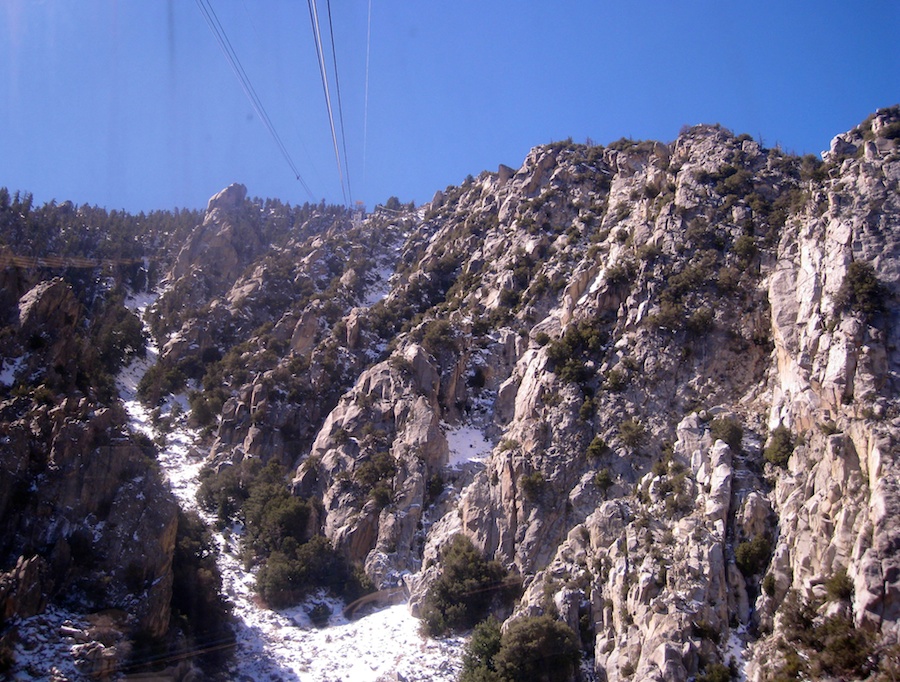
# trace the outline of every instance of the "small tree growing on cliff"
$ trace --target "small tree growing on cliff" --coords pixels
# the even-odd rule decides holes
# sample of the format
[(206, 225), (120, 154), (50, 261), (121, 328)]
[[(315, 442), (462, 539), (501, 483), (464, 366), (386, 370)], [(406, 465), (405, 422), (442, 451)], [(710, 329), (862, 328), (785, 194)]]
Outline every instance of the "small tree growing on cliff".
[(488, 561), (483, 558), (467, 536), (458, 533), (441, 551), (442, 574), (429, 588), (424, 599), (422, 611), (423, 616), (422, 627), (426, 635), (439, 636), (452, 632), (463, 632), (485, 618), (494, 606), (508, 608), (518, 592), (518, 581), (510, 581), (507, 571), (496, 561)]
[(771, 432), (769, 442), (764, 451), (764, 456), (767, 461), (779, 467), (786, 467), (794, 448), (794, 439), (790, 430), (782, 425), (780, 425)]
[(491, 618), (477, 625), (463, 656), (463, 668), (459, 682), (567, 682), (575, 678), (580, 655), (576, 634), (566, 625), (547, 615), (518, 618), (511, 622), (505, 633), (501, 634), (499, 622)]
[(872, 265), (866, 262), (854, 261), (848, 266), (846, 275), (835, 297), (836, 307), (862, 313), (868, 319), (884, 310), (888, 291), (878, 279)]

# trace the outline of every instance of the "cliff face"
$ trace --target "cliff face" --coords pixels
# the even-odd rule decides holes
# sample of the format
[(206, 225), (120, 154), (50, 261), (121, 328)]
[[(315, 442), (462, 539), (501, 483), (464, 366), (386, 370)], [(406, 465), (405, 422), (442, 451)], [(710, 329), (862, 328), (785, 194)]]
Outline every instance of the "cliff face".
[[(555, 612), (578, 632), (606, 679), (686, 679), (741, 648), (747, 648), (745, 672), (758, 679), (783, 665), (778, 640), (790, 630), (784, 603), (810, 604), (823, 617), (841, 616), (881, 642), (893, 642), (897, 634), (896, 529), (891, 520), (898, 503), (893, 456), (897, 424), (898, 151), (896, 110), (886, 110), (836, 140), (824, 163), (763, 149), (753, 140), (710, 125), (687, 130), (672, 144), (620, 142), (605, 148), (560, 144), (535, 149), (515, 173), (485, 174), (440, 194), (415, 217), (385, 300), (346, 315), (313, 353), (308, 372), (321, 371), (314, 358), (328, 344), (339, 355), (376, 343), (389, 318), (410, 320), (381, 361), (369, 366), (330, 410), (298, 463), (294, 493), (323, 499), (321, 528), (335, 545), (384, 585), (405, 577), (415, 606), (437, 570), (438, 547), (458, 531), (524, 576), (526, 589), (518, 613)], [(496, 445), (483, 463), (451, 468), (449, 436), (463, 427), (477, 429)], [(376, 484), (360, 474), (387, 454), (390, 464)], [(222, 448), (237, 409), (227, 409), (217, 447)], [(264, 381), (238, 400), (251, 413)], [(829, 588), (847, 574), (851, 594)]]
[[(309, 283), (303, 294), (278, 300), (272, 261), (256, 261), (174, 337), (194, 340), (213, 327), (249, 330), (248, 316), (265, 325), (245, 337), (240, 363), (253, 371), (231, 375), (211, 455), (219, 468), (249, 457), (295, 466), (294, 494), (321, 500), (317, 526), (347, 558), (362, 563), (378, 585), (407, 584), (414, 609), (440, 568), (439, 548), (453, 533), (465, 532), (485, 554), (499, 559), (525, 578), (519, 614), (555, 613), (573, 627), (607, 679), (685, 679), (745, 648), (745, 672), (758, 679), (788, 663), (776, 643), (791, 630), (785, 602), (818, 609), (819, 618), (840, 617), (887, 643), (897, 638), (898, 593), (893, 512), (898, 503), (892, 452), (896, 436), (898, 236), (898, 110), (884, 110), (834, 142), (824, 161), (793, 157), (713, 125), (687, 129), (673, 144), (621, 141), (605, 148), (562, 143), (534, 149), (519, 169), (470, 178), (417, 211), (377, 212), (359, 225), (288, 236), (278, 249), (291, 255), (288, 281)], [(470, 464), (451, 444), (458, 433), (478, 433), (494, 447)], [(214, 208), (202, 229), (231, 233)], [(170, 275), (175, 292), (190, 274), (177, 263)], [(850, 593), (827, 586), (849, 579)], [(169, 340), (167, 352), (177, 357), (178, 340)]]
[[(277, 462), (289, 471), (291, 493), (309, 500), (298, 539), (319, 532), (381, 587), (405, 586), (415, 612), (441, 568), (440, 548), (458, 532), (523, 578), (524, 592), (514, 615), (550, 613), (571, 625), (603, 679), (686, 680), (743, 653), (739, 665), (752, 680), (799, 670), (816, 677), (861, 677), (894, 664), (900, 617), (897, 525), (898, 291), (900, 284), (900, 109), (882, 110), (834, 141), (824, 160), (788, 155), (713, 125), (685, 129), (674, 143), (620, 141), (605, 147), (561, 143), (535, 148), (517, 170), (505, 166), (437, 193), (431, 204), (352, 217), (343, 209), (251, 202), (238, 184), (213, 197), (203, 221), (169, 255), (163, 290), (151, 316), (161, 355), (148, 398), (188, 387), (194, 424), (207, 426), (210, 468), (220, 473), (245, 461)], [(44, 394), (6, 395), (2, 404), (5, 472), (21, 483), (0, 492), (7, 574), (0, 581), (0, 600), (39, 609), (34, 592), (15, 586), (60, 578), (85, 532), (98, 552), (92, 571), (124, 580), (122, 599), (152, 634), (165, 629), (176, 516), (140, 445), (123, 431), (120, 409), (84, 383), (84, 363), (96, 354), (81, 332), (93, 317), (62, 280), (27, 280), (4, 288), (3, 374), (22, 378), (47, 370)], [(43, 562), (31, 562), (23, 547), (37, 548)]]
[(118, 305), (84, 306), (85, 291), (60, 276), (40, 280), (11, 268), (5, 273), (12, 290), (25, 292), (0, 311), (4, 323), (2, 396), (0, 400), (0, 570), (0, 622), (5, 657), (22, 619), (41, 614), (51, 603), (82, 614), (111, 613), (102, 635), (79, 632), (78, 665), (88, 674), (108, 672), (126, 663), (134, 638), (162, 639), (170, 632), (173, 592), (173, 559), (178, 528), (177, 506), (156, 468), (154, 444), (134, 437), (127, 428), (125, 412), (115, 398), (110, 399), (109, 349), (95, 332), (102, 327), (109, 331), (117, 317), (127, 321), (116, 329), (123, 353), (130, 314)]

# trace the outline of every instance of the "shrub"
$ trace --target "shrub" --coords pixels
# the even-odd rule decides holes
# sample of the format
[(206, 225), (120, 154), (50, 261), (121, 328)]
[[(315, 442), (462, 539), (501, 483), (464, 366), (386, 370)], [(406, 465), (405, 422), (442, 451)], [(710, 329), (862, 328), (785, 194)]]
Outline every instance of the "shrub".
[(568, 328), (562, 338), (551, 342), (546, 346), (548, 359), (553, 363), (554, 370), (564, 381), (582, 383), (590, 379), (591, 373), (585, 365), (585, 361), (589, 359), (601, 351), (609, 336), (599, 329), (600, 320), (593, 320), (582, 320)]
[(245, 525), (247, 546), (258, 556), (265, 556), (274, 551), (284, 550), (285, 541), (289, 539), (296, 544), (304, 543), (309, 537), (307, 530), (308, 521), (311, 511), (311, 504), (306, 500), (291, 495), (287, 489), (285, 481), (285, 469), (273, 461), (261, 470), (247, 487), (248, 493), (242, 508)]
[(735, 240), (733, 248), (735, 254), (744, 264), (748, 263), (757, 255), (757, 247), (754, 237), (750, 235), (741, 235)]
[(683, 323), (684, 310), (680, 304), (669, 300), (661, 300), (658, 312), (648, 315), (646, 318), (647, 324), (669, 332), (675, 332), (680, 329)]
[(579, 419), (582, 421), (588, 421), (593, 418), (595, 410), (595, 404), (592, 398), (589, 397), (584, 399), (579, 410)]
[(587, 456), (592, 459), (601, 457), (609, 452), (609, 446), (603, 438), (598, 435), (593, 438), (586, 451)]
[(325, 537), (317, 535), (302, 545), (292, 542), (283, 543), (281, 550), (273, 551), (257, 573), (256, 588), (267, 604), (274, 608), (285, 608), (296, 604), (317, 588), (322, 587), (351, 601), (371, 590), (371, 586), (360, 572), (354, 570), (334, 549)]
[(690, 334), (694, 336), (701, 336), (706, 334), (713, 328), (714, 320), (714, 316), (712, 310), (707, 307), (701, 307), (694, 311), (688, 318), (686, 322), (686, 326)]
[(208, 512), (216, 512), (218, 519), (221, 524), (234, 520), (247, 496), (247, 490), (242, 484), (239, 472), (241, 467), (237, 465), (222, 468), (217, 473), (211, 469), (203, 469), (200, 474), (200, 484), (197, 494), (197, 498), (201, 508)]
[(771, 573), (767, 573), (762, 582), (762, 589), (765, 594), (770, 597), (774, 597), (776, 588), (776, 581), (774, 575)]
[(836, 307), (862, 313), (867, 319), (884, 310), (888, 292), (886, 288), (877, 278), (873, 266), (868, 262), (853, 261), (848, 267), (847, 272), (835, 299)]
[(849, 601), (852, 597), (854, 593), (854, 586), (852, 580), (849, 578), (846, 569), (840, 569), (827, 579), (825, 583), (826, 591), (830, 599), (834, 600)]
[(625, 445), (633, 448), (639, 446), (644, 440), (646, 435), (644, 427), (639, 421), (633, 418), (629, 418), (620, 424), (619, 433), (620, 437)]
[(794, 439), (789, 429), (782, 425), (780, 425), (770, 433), (769, 443), (764, 450), (764, 458), (769, 462), (777, 466), (786, 467), (794, 448)]
[(196, 511), (186, 512), (179, 509), (176, 542), (172, 564), (173, 578), (171, 606), (173, 619), (187, 636), (192, 649), (207, 652), (203, 657), (205, 663), (217, 665), (223, 663), (226, 656), (227, 647), (220, 646), (233, 641), (230, 617), (230, 606), (223, 595), (221, 577), (218, 570), (214, 545), (211, 535)]
[(383, 499), (386, 488), (388, 495), (392, 494), (391, 482), (397, 472), (397, 464), (395, 459), (389, 452), (381, 451), (374, 454), (358, 466), (353, 473), (353, 479), (363, 490), (368, 491), (371, 497), (376, 498), (375, 491), (379, 489), (378, 496)]
[(730, 682), (732, 678), (732, 672), (729, 667), (721, 663), (713, 663), (706, 666), (703, 673), (697, 676), (696, 682)]
[(501, 651), (501, 637), (500, 624), (493, 616), (476, 625), (463, 653), (462, 662), (463, 667), (458, 682), (486, 682), (490, 680), (500, 680), (494, 665), (494, 657)]
[(735, 452), (739, 452), (741, 448), (741, 443), (743, 435), (743, 430), (740, 424), (736, 420), (725, 417), (713, 419), (710, 425), (710, 431), (713, 438), (724, 441)]
[(520, 479), (520, 486), (527, 500), (534, 502), (537, 499), (545, 483), (545, 479), (540, 471), (534, 471), (534, 472), (522, 475)]
[(768, 539), (763, 535), (757, 535), (752, 540), (740, 542), (735, 551), (736, 564), (741, 572), (745, 577), (749, 577), (759, 574), (767, 563), (771, 552), (771, 545)]
[(613, 482), (612, 477), (608, 469), (604, 468), (596, 473), (593, 479), (593, 484), (605, 492), (612, 486)]
[(624, 390), (627, 384), (627, 377), (625, 373), (620, 370), (612, 369), (606, 374), (605, 387), (610, 391), (616, 392)]
[(835, 677), (842, 679), (863, 678), (871, 667), (872, 644), (868, 633), (855, 627), (852, 619), (845, 616), (833, 616), (826, 619), (814, 629), (814, 635), (817, 641), (816, 652), (810, 656), (810, 668), (814, 678)]
[(580, 650), (576, 633), (566, 625), (546, 615), (519, 618), (511, 622), (502, 637), (500, 650), (494, 657), (494, 665), (501, 680), (512, 682), (567, 682), (575, 677), (580, 659)]
[(788, 593), (781, 610), (785, 636), (793, 648), (800, 648), (800, 652), (808, 661), (808, 671), (804, 669), (802, 659), (786, 656), (785, 666), (779, 671), (784, 679), (788, 679), (787, 673), (793, 673), (795, 678), (802, 672), (808, 672), (812, 679), (834, 678), (841, 679), (863, 679), (872, 671), (874, 660), (874, 650), (872, 640), (866, 632), (855, 627), (851, 617), (840, 615), (831, 616), (817, 622), (815, 607), (792, 590)]
[(467, 630), (486, 617), (493, 607), (509, 608), (518, 591), (518, 583), (510, 583), (506, 570), (496, 561), (487, 561), (481, 556), (468, 537), (458, 533), (440, 552), (441, 574), (427, 590), (422, 607), (422, 630), (430, 636), (440, 636), (453, 632), (461, 632)]

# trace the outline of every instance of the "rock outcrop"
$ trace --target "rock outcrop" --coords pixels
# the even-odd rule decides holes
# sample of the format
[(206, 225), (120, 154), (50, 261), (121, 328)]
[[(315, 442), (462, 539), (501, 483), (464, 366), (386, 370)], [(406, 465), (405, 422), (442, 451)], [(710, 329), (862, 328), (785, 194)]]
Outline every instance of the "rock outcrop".
[[(604, 146), (558, 143), (533, 149), (518, 169), (505, 166), (441, 191), (423, 209), (395, 205), (359, 220), (340, 207), (292, 206), (250, 199), (238, 184), (211, 198), (206, 215), (167, 257), (166, 289), (151, 313), (160, 356), (153, 396), (191, 390), (192, 419), (209, 430), (210, 480), (226, 472), (285, 471), (299, 528), (288, 529), (291, 552), (318, 533), (380, 588), (405, 587), (415, 611), (441, 570), (441, 548), (458, 532), (522, 579), (523, 593), (512, 617), (551, 614), (574, 629), (600, 680), (684, 680), (716, 676), (731, 664), (752, 681), (796, 670), (809, 677), (853, 678), (891, 669), (900, 637), (900, 575), (897, 478), (900, 252), (900, 109), (894, 106), (836, 138), (823, 159), (796, 157), (711, 124), (685, 129), (672, 144), (623, 140)], [(94, 567), (127, 586), (110, 597), (152, 633), (163, 630), (175, 508), (146, 464), (146, 453), (119, 429), (118, 407), (81, 396), (56, 396), (85, 382), (80, 364), (69, 364), (92, 308), (67, 279), (13, 282), (2, 313), (12, 331), (0, 338), (5, 374), (18, 383), (45, 358), (67, 378), (2, 402), (5, 472), (14, 484), (0, 490), (5, 563), (0, 592), (3, 613), (26, 613), (42, 607), (36, 596), (72, 583), (67, 557), (97, 549)], [(138, 561), (127, 540), (135, 537), (155, 558)], [(36, 481), (47, 494), (30, 502), (26, 494)], [(228, 512), (250, 483), (240, 479)], [(85, 655), (102, 666), (103, 651)]]
[[(687, 679), (737, 653), (736, 665), (756, 680), (778, 669), (787, 593), (827, 614), (841, 612), (888, 644), (897, 638), (896, 530), (890, 520), (897, 501), (891, 452), (896, 438), (897, 318), (893, 303), (900, 277), (897, 129), (900, 112), (887, 109), (837, 141), (824, 162), (790, 157), (716, 126), (693, 127), (671, 145), (623, 142), (606, 149), (559, 146), (535, 149), (516, 173), (486, 174), (433, 202), (402, 260), (419, 265), (392, 289), (388, 302), (440, 281), (442, 267), (454, 268), (446, 296), (404, 337), (388, 362), (365, 371), (326, 418), (294, 481), (296, 493), (325, 499), (322, 531), (380, 582), (419, 568), (452, 533), (466, 532), (482, 550), (525, 576), (526, 590), (517, 614), (555, 613), (579, 632), (605, 679)], [(446, 431), (461, 423), (475, 423), (498, 444), (473, 480), (446, 467)], [(352, 487), (353, 471), (380, 450), (390, 451), (396, 463), (388, 505), (373, 504)], [(451, 505), (426, 498), (420, 481), (437, 473), (456, 490)], [(846, 572), (854, 588), (844, 607), (823, 586)], [(424, 425), (426, 448), (411, 445), (397, 409)], [(437, 566), (405, 579), (417, 604)], [(863, 303), (851, 290), (860, 276), (878, 300)], [(354, 329), (366, 326), (359, 308), (352, 315)], [(422, 408), (407, 409), (411, 389)], [(376, 429), (381, 440), (361, 436)]]

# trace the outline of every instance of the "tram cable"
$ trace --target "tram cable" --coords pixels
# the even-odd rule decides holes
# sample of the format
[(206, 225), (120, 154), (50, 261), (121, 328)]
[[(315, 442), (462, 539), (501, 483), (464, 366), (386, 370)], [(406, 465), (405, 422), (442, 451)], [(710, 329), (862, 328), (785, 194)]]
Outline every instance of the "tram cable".
[(248, 75), (244, 69), (230, 41), (209, 0), (195, 0), (209, 27), (226, 57), (233, 72), (238, 79), (245, 94), (259, 118), (269, 132), (294, 175), (311, 199), (315, 199), (309, 187), (301, 175), (261, 101)]

